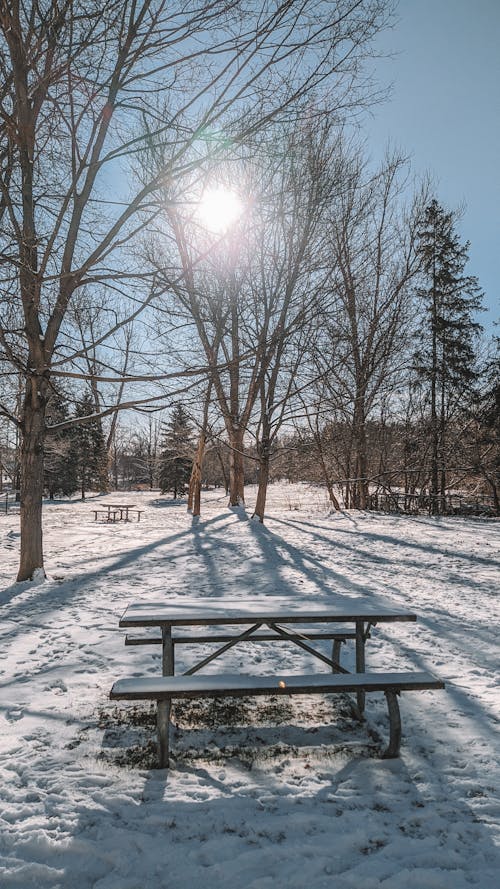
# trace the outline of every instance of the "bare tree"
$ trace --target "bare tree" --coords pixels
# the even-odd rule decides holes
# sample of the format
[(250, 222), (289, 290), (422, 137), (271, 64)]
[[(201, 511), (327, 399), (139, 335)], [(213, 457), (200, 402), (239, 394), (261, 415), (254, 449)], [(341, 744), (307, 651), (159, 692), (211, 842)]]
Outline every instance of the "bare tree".
[(255, 319), (255, 337), (260, 346), (263, 369), (259, 379), (259, 413), (257, 431), (257, 449), (259, 461), (259, 483), (254, 516), (263, 523), (272, 451), (283, 424), (293, 416), (293, 402), (302, 403), (300, 393), (305, 384), (308, 349), (320, 316), (320, 306), (325, 295), (328, 270), (328, 257), (325, 252), (327, 214), (342, 180), (342, 158), (339, 152), (339, 136), (333, 136), (331, 122), (326, 121), (313, 132), (306, 127), (283, 141), (283, 158), (278, 171), (272, 170), (273, 191), (276, 195), (272, 214), (262, 222), (257, 253), (258, 271), (254, 281), (254, 303), (260, 307)]
[(256, 434), (260, 479), (255, 515), (263, 520), (272, 446), (288, 410), (307, 341), (306, 329), (317, 314), (318, 297), (324, 290), (326, 271), (324, 217), (341, 174), (336, 163), (337, 149), (330, 122), (315, 120), (315, 131), (308, 120), (297, 130), (275, 126), (271, 131), (273, 149), (270, 153), (269, 143), (249, 146), (238, 164), (224, 170), (230, 181), (238, 180), (252, 197), (252, 210), (221, 239), (212, 238), (212, 250), (200, 259), (200, 247), (210, 235), (200, 233), (198, 220), (176, 208), (168, 208), (171, 231), (183, 272), (180, 277), (173, 257), (160, 251), (153, 255), (158, 281), (163, 281), (165, 291), (176, 294), (176, 304), (167, 303), (165, 311), (170, 321), (173, 314), (183, 326), (190, 325), (210, 371), (210, 378), (228, 438), (230, 471), (230, 506), (244, 504), (244, 469), (245, 437), (254, 429)]
[[(226, 118), (232, 113), (231, 139), (237, 144), (277, 115), (287, 115), (295, 101), (314, 91), (333, 71), (344, 106), (351, 102), (359, 64), (373, 35), (385, 20), (387, 5), (383, 0), (339, 0), (334, 4), (310, 0), (299, 3), (265, 2), (257, 7), (236, 0), (188, 2), (160, 0), (30, 0), (0, 0), (0, 66), (2, 71), (0, 141), (0, 248), (2, 283), (0, 341), (1, 354), (26, 381), (20, 418), (3, 405), (2, 411), (22, 430), (22, 475), (21, 550), (18, 580), (26, 580), (43, 568), (41, 509), (46, 406), (55, 375), (75, 374), (74, 363), (80, 357), (67, 311), (82, 289), (110, 287), (122, 300), (131, 295), (135, 300), (116, 322), (118, 326), (138, 316), (150, 302), (144, 295), (143, 274), (128, 247), (138, 232), (160, 212), (150, 198), (164, 181), (179, 181), (199, 164), (198, 144), (209, 139), (212, 152), (220, 150)], [(130, 167), (141, 165), (141, 155), (151, 143), (169, 145), (169, 164), (133, 191)]]
[(325, 340), (316, 360), (320, 368), (326, 359), (327, 367), (323, 378), (333, 407), (351, 428), (353, 457), (349, 467), (354, 476), (349, 490), (350, 505), (366, 508), (368, 494), (368, 461), (367, 422), (371, 413), (389, 389), (394, 390), (404, 362), (408, 339), (411, 286), (419, 266), (415, 245), (417, 223), (424, 198), (421, 194), (411, 200), (409, 211), (406, 206), (407, 163), (398, 156), (388, 157), (380, 170), (372, 173), (359, 154), (351, 159), (350, 169), (333, 210), (330, 227), (331, 237), (331, 301), (325, 316)]

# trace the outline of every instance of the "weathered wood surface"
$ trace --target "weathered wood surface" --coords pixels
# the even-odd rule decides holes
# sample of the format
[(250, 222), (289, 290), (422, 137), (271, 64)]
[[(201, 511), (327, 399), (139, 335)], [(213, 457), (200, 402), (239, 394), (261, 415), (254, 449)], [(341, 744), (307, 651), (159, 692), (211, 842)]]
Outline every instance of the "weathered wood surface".
[(166, 699), (281, 694), (342, 693), (363, 690), (367, 692), (392, 690), (399, 691), (438, 689), (444, 688), (444, 683), (432, 674), (424, 672), (397, 672), (391, 673), (337, 674), (324, 673), (300, 675), (252, 676), (237, 674), (159, 676), (137, 677), (121, 679), (115, 682), (110, 693), (111, 699), (146, 700), (159, 700)]
[(306, 605), (302, 603), (291, 604), (290, 599), (270, 596), (249, 600), (229, 600), (225, 598), (187, 599), (174, 603), (166, 601), (149, 603), (131, 603), (118, 622), (120, 627), (172, 625), (170, 626), (198, 626), (242, 624), (255, 622), (293, 623), (330, 623), (363, 621), (372, 624), (384, 622), (414, 622), (417, 618), (415, 613), (391, 608), (385, 605), (367, 604), (365, 600), (355, 599), (341, 601), (334, 599)]
[[(175, 635), (172, 640), (174, 644), (221, 643), (233, 640), (239, 641), (240, 637), (235, 634), (218, 634), (202, 635), (198, 634), (186, 635)], [(300, 632), (304, 639), (330, 641), (334, 640), (343, 641), (356, 638), (356, 634), (352, 632), (312, 632), (305, 630)], [(126, 635), (124, 644), (128, 646), (155, 645), (162, 645), (162, 636), (136, 636)], [(246, 641), (250, 642), (288, 642), (289, 640), (273, 632), (253, 633)]]

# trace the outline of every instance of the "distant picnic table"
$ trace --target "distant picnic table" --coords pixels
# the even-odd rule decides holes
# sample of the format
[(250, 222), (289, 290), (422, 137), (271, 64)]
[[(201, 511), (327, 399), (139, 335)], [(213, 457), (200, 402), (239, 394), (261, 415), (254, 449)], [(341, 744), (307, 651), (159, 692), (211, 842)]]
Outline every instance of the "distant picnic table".
[(105, 503), (98, 509), (94, 509), (94, 520), (97, 521), (113, 522), (121, 521), (126, 522), (130, 521), (130, 511), (134, 510), (139, 523), (142, 510), (137, 509), (135, 504), (113, 504)]

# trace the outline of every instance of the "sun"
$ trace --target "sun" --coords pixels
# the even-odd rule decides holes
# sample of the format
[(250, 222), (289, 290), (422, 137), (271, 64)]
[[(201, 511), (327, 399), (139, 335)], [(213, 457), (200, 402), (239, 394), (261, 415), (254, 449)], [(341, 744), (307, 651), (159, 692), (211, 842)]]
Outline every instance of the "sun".
[(198, 210), (198, 215), (204, 227), (215, 234), (222, 234), (240, 217), (243, 211), (243, 206), (241, 201), (236, 193), (225, 187), (221, 186), (209, 188), (205, 190), (201, 198)]

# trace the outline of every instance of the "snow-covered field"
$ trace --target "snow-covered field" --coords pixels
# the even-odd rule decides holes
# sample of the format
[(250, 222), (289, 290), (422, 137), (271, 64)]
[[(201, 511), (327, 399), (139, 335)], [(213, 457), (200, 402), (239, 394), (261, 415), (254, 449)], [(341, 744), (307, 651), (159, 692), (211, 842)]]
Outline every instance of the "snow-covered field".
[[(205, 496), (201, 521), (193, 521), (183, 505), (148, 493), (125, 496), (145, 510), (140, 524), (95, 525), (91, 501), (46, 505), (44, 512), (47, 582), (14, 585), (19, 543), (18, 516), (0, 516), (0, 887), (63, 889), (286, 889), (496, 889), (500, 884), (500, 854), (498, 638), (500, 523), (493, 520), (410, 518), (358, 513), (328, 515), (322, 495), (295, 485), (272, 488), (267, 526), (248, 521), (241, 511), (229, 511), (219, 491)], [(200, 707), (196, 702), (176, 708), (173, 738), (174, 763), (168, 772), (150, 769), (154, 725), (149, 707), (112, 703), (107, 699), (112, 682), (120, 676), (160, 671), (158, 649), (125, 647), (117, 622), (128, 602), (162, 597), (286, 595), (304, 601), (333, 595), (383, 601), (418, 611), (418, 624), (379, 625), (367, 646), (368, 668), (430, 669), (446, 681), (446, 690), (401, 695), (404, 740), (400, 760), (386, 761), (375, 758), (374, 732), (386, 735), (387, 721), (383, 695), (368, 698), (367, 725), (355, 725), (341, 699), (278, 698)], [(295, 647), (255, 645), (231, 649), (223, 666), (233, 672), (314, 672), (321, 666)], [(188, 666), (193, 651), (179, 649), (179, 670)], [(345, 650), (345, 665), (353, 666), (352, 651)]]

